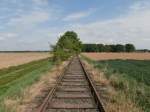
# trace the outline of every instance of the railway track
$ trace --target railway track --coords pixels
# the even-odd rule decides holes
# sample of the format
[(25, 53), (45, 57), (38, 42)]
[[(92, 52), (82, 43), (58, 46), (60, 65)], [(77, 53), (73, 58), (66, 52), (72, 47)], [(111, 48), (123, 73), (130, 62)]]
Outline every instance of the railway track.
[(57, 83), (55, 87), (50, 91), (44, 99), (42, 103), (39, 107), (36, 112), (105, 112), (100, 100), (99, 96), (93, 84), (84, 67), (82, 63), (78, 57), (74, 57), (70, 62), (67, 67), (57, 81)]

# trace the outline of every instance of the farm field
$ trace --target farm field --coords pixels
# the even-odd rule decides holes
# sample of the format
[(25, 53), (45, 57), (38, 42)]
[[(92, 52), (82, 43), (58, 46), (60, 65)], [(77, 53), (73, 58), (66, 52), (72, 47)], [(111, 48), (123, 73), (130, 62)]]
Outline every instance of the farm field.
[(4, 112), (6, 110), (2, 110), (4, 109), (3, 102), (4, 99), (5, 101), (5, 98), (10, 98), (8, 97), (14, 98), (18, 96), (19, 96), (20, 92), (26, 87), (30, 85), (39, 79), (39, 77), (52, 68), (53, 63), (52, 62), (51, 60), (47, 58), (48, 59), (43, 59), (36, 61), (32, 61), (32, 62), (20, 65), (7, 68), (3, 69), (0, 70), (0, 112)]
[[(119, 95), (115, 98), (116, 102), (117, 100), (119, 101), (126, 102), (126, 99), (129, 99), (135, 104), (139, 107), (145, 112), (149, 112), (150, 110), (150, 98), (149, 94), (150, 88), (150, 60), (123, 60), (119, 59), (115, 60), (104, 60), (94, 61), (88, 58), (85, 58), (86, 60), (96, 68), (103, 72), (107, 78), (110, 82), (110, 83), (115, 89), (117, 91)], [(149, 59), (147, 58), (142, 58), (145, 59)], [(125, 99), (121, 98), (124, 97), (125, 97)], [(147, 55), (149, 55), (148, 53)], [(141, 57), (140, 59), (142, 59)], [(120, 97), (121, 96), (123, 97)]]
[(99, 60), (105, 60), (120, 59), (126, 59), (141, 60), (150, 60), (150, 53), (83, 53), (81, 54), (91, 59), (96, 61)]
[(0, 69), (2, 68), (6, 68), (10, 66), (14, 66), (23, 64), (33, 61), (48, 58), (46, 57), (50, 57), (50, 54), (48, 53), (0, 53)]

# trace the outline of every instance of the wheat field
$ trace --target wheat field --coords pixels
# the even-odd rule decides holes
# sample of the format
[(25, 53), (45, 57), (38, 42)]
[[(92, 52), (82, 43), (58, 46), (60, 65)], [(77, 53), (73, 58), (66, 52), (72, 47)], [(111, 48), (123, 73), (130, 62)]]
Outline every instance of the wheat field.
[(36, 53), (38, 52), (34, 53), (33, 52), (29, 53), (0, 53), (0, 69), (2, 68), (6, 68), (11, 66), (15, 66), (27, 63), (33, 61), (42, 59), (47, 58), (51, 56), (50, 53)]

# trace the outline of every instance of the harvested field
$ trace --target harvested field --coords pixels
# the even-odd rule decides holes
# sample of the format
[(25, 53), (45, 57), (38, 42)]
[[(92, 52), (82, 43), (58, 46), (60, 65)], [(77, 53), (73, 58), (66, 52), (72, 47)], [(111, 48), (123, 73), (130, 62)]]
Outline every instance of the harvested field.
[(48, 53), (0, 53), (0, 69), (2, 68), (6, 68), (10, 66), (15, 66), (27, 63), (33, 61), (43, 59), (48, 57), (51, 55)]
[[(9, 97), (5, 98), (4, 103), (5, 106), (3, 108), (8, 111), (2, 111), (3, 112), (12, 112), (12, 111), (9, 110), (13, 110), (13, 112), (29, 112), (33, 112), (34, 109), (38, 106), (41, 102), (38, 100), (48, 94), (46, 93), (51, 90), (55, 84), (56, 81), (60, 74), (63, 70), (63, 68), (69, 63), (66, 61), (59, 65), (57, 65), (51, 66), (51, 62), (49, 62), (46, 64), (43, 65), (45, 69), (45, 65), (47, 66), (48, 63), (49, 63), (50, 67), (49, 65), (50, 68), (48, 69), (43, 73), (40, 76), (35, 82), (30, 85), (29, 85), (26, 87), (24, 89), (20, 94), (20, 95), (14, 98), (13, 97)], [(36, 74), (35, 74), (33, 75), (38, 75)], [(31, 75), (30, 77), (32, 77)], [(1, 112), (1, 110), (0, 111)]]
[(126, 59), (141, 60), (150, 60), (150, 53), (83, 53), (81, 54), (91, 59), (96, 61), (101, 60), (105, 60), (120, 59)]
[[(13, 67), (11, 67), (3, 69), (0, 70), (0, 112), (13, 112), (7, 110), (7, 107), (5, 111), (5, 106), (4, 104), (6, 103), (6, 105), (13, 105), (14, 102), (11, 102), (11, 100), (7, 100), (7, 99), (18, 99), (20, 96), (23, 90), (24, 89), (34, 83), (38, 81), (41, 76), (43, 75), (53, 67), (53, 64), (51, 60), (49, 59), (41, 59), (43, 60), (33, 61), (29, 63)], [(6, 100), (8, 101), (4, 102)], [(12, 107), (15, 108), (15, 106)], [(13, 111), (14, 112), (16, 112), (17, 111)]]

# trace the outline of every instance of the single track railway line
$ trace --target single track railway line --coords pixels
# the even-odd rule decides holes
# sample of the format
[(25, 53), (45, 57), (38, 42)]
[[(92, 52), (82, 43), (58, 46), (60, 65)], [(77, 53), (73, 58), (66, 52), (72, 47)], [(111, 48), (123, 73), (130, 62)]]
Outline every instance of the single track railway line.
[(55, 86), (47, 95), (43, 100), (41, 105), (37, 108), (36, 112), (105, 112), (100, 100), (99, 96), (96, 90), (92, 81), (84, 68), (84, 67), (81, 61), (78, 57), (76, 57), (72, 59), (66, 68), (63, 73), (59, 78)]

